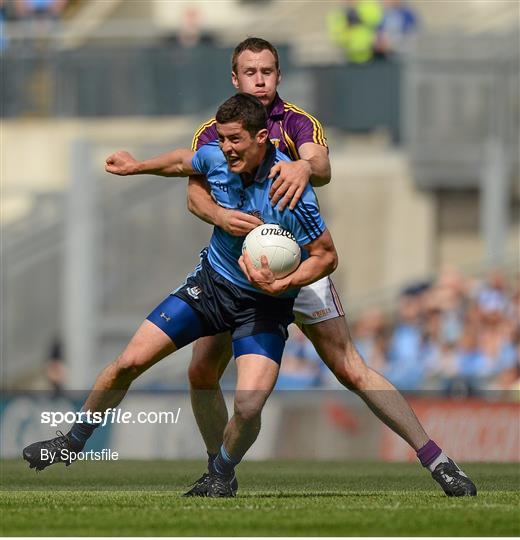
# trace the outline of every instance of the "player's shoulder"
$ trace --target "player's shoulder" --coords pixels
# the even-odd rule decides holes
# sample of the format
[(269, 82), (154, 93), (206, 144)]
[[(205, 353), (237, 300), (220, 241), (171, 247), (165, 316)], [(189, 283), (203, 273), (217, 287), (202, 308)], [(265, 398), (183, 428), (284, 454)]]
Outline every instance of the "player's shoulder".
[(205, 144), (216, 139), (217, 137), (216, 123), (216, 119), (217, 118), (213, 117), (208, 120), (200, 125), (195, 132), (192, 141), (192, 150), (196, 150)]
[(219, 160), (224, 160), (225, 162), (225, 157), (222, 152), (218, 140), (212, 140), (207, 143), (201, 146), (196, 150), (196, 154), (200, 156), (208, 157)]
[(285, 127), (289, 132), (293, 129), (298, 130), (302, 129), (310, 134), (312, 138), (312, 142), (323, 146), (327, 146), (326, 137), (325, 138), (323, 127), (321, 123), (317, 118), (298, 106), (288, 101), (282, 100), (284, 113), (284, 121)]
[(321, 127), (321, 124), (317, 118), (306, 111), (300, 107), (292, 103), (282, 99), (283, 104), (284, 112), (286, 116), (292, 116), (300, 118), (303, 120), (309, 121), (312, 123), (318, 123)]
[(195, 153), (193, 162), (197, 171), (198, 170), (206, 174), (222, 166), (226, 161), (225, 157), (221, 150), (220, 146), (217, 140), (212, 140), (199, 148)]

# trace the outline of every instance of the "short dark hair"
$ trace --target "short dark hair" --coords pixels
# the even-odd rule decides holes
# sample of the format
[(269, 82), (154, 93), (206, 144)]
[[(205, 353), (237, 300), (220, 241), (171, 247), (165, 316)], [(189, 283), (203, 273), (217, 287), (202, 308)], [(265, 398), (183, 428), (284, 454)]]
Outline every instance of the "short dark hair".
[(267, 129), (267, 113), (263, 105), (258, 98), (250, 94), (244, 93), (237, 93), (222, 104), (218, 109), (216, 115), (216, 121), (222, 124), (239, 121), (244, 129), (254, 136), (262, 129)]
[(232, 55), (232, 71), (236, 73), (238, 61), (238, 56), (243, 52), (247, 50), (257, 53), (261, 52), (264, 50), (269, 50), (273, 55), (275, 59), (276, 68), (279, 72), (279, 58), (277, 50), (271, 43), (261, 38), (253, 37), (248, 37), (236, 46)]

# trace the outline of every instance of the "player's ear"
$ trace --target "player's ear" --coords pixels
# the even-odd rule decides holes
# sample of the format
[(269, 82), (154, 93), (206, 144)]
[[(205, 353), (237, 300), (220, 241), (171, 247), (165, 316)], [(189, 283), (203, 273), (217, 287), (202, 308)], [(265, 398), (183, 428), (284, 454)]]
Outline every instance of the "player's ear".
[(281, 82), (282, 78), (282, 74), (281, 70), (278, 70), (277, 85), (278, 86)]
[(239, 88), (239, 83), (237, 74), (233, 71), (232, 72), (232, 83), (234, 87), (238, 90)]
[(256, 135), (256, 140), (258, 144), (265, 144), (267, 140), (268, 136), (268, 130), (266, 129), (262, 129), (258, 131)]

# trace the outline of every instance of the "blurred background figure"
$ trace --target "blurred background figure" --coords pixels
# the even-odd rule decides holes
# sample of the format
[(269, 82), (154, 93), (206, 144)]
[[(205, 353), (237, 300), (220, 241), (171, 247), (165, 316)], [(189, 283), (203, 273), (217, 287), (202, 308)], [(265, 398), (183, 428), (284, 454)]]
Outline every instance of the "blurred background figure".
[(310, 341), (305, 336), (297, 326), (293, 325), (290, 328), (290, 336), (285, 351), (276, 388), (282, 390), (289, 390), (294, 389), (299, 390), (311, 388), (319, 386), (320, 382), (320, 367), (323, 363), (315, 351)]
[(359, 352), (369, 366), (379, 372), (384, 373), (387, 367), (389, 339), (388, 330), (388, 324), (382, 310), (378, 308), (369, 308), (362, 312), (355, 322), (353, 329), (354, 338), (354, 342)]
[(186, 8), (182, 11), (181, 22), (178, 31), (170, 40), (184, 48), (190, 48), (195, 47), (200, 44), (211, 45), (214, 41), (214, 36), (204, 27), (202, 20), (202, 15), (199, 9), (194, 5)]
[(36, 21), (49, 20), (58, 21), (67, 5), (68, 0), (15, 0), (15, 11), (17, 19), (24, 21)]
[(52, 398), (56, 398), (60, 397), (64, 394), (66, 378), (66, 370), (62, 339), (58, 336), (55, 336), (50, 344), (48, 354), (44, 364), (45, 375), (47, 380), (51, 387), (52, 393)]
[(382, 20), (377, 30), (377, 34), (374, 46), (377, 55), (383, 57), (387, 57), (404, 53), (409, 48), (411, 39), (419, 31), (419, 24), (418, 17), (415, 10), (404, 0), (383, 0), (382, 3), (384, 10)]
[(379, 2), (375, 0), (346, 0), (343, 10), (339, 8), (328, 12), (328, 22), (329, 34), (332, 41), (344, 50), (346, 57), (349, 62), (360, 64), (370, 61), (374, 56), (378, 28), (383, 20), (383, 11)]
[(7, 16), (6, 7), (6, 0), (0, 0), (0, 55), (7, 47), (8, 41), (5, 35), (5, 24)]
[(395, 386), (403, 390), (416, 391), (421, 388), (425, 373), (422, 326), (424, 322), (423, 301), (428, 285), (418, 284), (409, 287), (404, 290), (399, 300), (397, 318), (392, 335), (389, 354), (389, 363), (385, 374)]

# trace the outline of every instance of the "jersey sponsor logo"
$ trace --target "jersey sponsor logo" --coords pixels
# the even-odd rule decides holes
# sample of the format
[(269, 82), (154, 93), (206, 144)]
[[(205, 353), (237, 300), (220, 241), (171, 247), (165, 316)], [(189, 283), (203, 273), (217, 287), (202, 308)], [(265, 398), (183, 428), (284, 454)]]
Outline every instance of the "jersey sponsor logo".
[(226, 193), (230, 192), (229, 191), (229, 186), (219, 181), (216, 181), (215, 184), (216, 188), (217, 188)]
[(261, 231), (261, 235), (264, 236), (282, 236), (287, 237), (291, 239), (296, 242), (296, 238), (294, 236), (290, 231), (283, 229), (274, 229), (266, 228)]
[(333, 311), (332, 310), (331, 308), (323, 308), (325, 309), (318, 310), (312, 313), (312, 318), (319, 318), (329, 314)]
[(166, 322), (170, 322), (171, 318), (172, 317), (167, 315), (163, 312), (161, 312), (160, 315), (161, 318), (165, 319)]
[(186, 289), (188, 294), (197, 301), (199, 298), (199, 296), (202, 292), (201, 288), (199, 286), (195, 286), (193, 287), (189, 287)]

